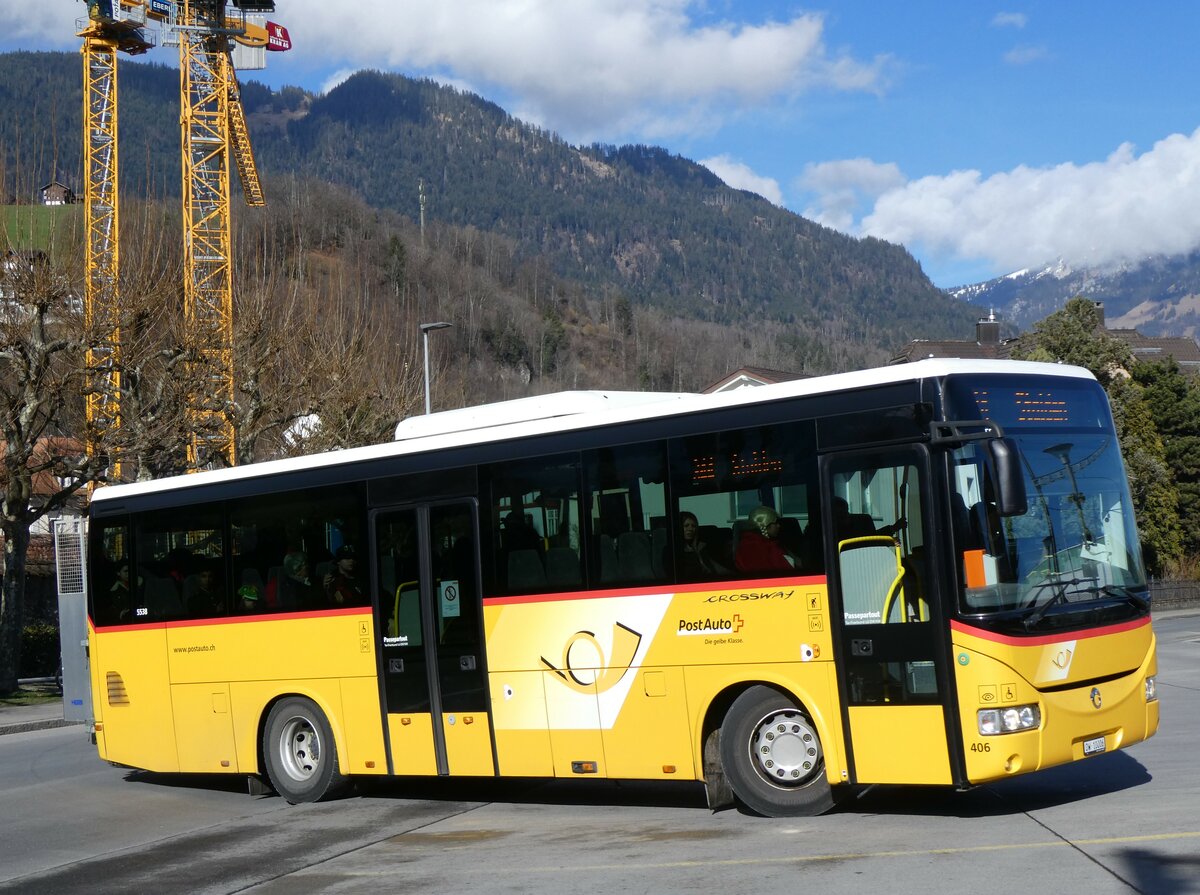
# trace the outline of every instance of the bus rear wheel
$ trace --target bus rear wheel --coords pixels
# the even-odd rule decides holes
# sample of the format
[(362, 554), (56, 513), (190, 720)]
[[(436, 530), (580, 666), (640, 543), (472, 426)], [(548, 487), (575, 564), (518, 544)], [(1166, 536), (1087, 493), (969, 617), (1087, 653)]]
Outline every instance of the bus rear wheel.
[(812, 721), (794, 702), (778, 691), (765, 686), (754, 686), (742, 693), (730, 706), (721, 728), (720, 749), (722, 767), (735, 795), (750, 810), (766, 816), (811, 816), (823, 813), (833, 806), (831, 789), (827, 779), (821, 742)]
[(289, 803), (315, 802), (336, 797), (344, 792), (350, 779), (340, 771), (336, 747), (330, 726), (324, 714), (316, 704), (304, 697), (289, 697), (277, 702), (268, 715), (263, 736), (263, 754), (267, 775), (275, 791)]

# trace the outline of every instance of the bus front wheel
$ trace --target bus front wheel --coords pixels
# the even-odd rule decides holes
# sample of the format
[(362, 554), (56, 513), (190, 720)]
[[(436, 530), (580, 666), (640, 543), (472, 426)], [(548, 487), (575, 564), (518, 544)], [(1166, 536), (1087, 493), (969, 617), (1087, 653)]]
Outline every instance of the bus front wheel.
[(304, 697), (288, 697), (276, 703), (269, 713), (264, 730), (263, 751), (267, 775), (275, 791), (289, 803), (313, 802), (335, 797), (346, 789), (350, 779), (340, 772), (336, 747), (330, 726), (324, 714), (316, 704)]
[(814, 816), (829, 810), (834, 802), (826, 775), (823, 752), (819, 737), (811, 720), (794, 702), (779, 692), (766, 686), (754, 686), (742, 693), (731, 705), (721, 727), (720, 750), (722, 767), (735, 795), (749, 809), (765, 816)]

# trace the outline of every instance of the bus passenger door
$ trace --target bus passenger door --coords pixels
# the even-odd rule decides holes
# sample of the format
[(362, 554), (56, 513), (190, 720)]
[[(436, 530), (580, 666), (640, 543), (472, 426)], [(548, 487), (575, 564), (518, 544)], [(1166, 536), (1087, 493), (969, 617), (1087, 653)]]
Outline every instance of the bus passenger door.
[(399, 775), (493, 775), (495, 769), (486, 691), (478, 560), (476, 509), (470, 501), (376, 511), (372, 518), (373, 579), (377, 595), (377, 627), (381, 641), (381, 677), (392, 773)]
[(838, 651), (838, 679), (853, 783), (951, 784), (952, 780), (947, 728), (948, 685), (941, 631), (943, 623), (930, 551), (933, 528), (928, 512), (928, 456), (921, 447), (908, 446), (823, 456), (822, 461), (823, 521), (832, 620)]

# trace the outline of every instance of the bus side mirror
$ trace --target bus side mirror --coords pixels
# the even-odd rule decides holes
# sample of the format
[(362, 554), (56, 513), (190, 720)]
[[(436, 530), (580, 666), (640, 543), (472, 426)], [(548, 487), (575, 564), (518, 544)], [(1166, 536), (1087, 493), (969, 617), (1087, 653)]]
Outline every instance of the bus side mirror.
[(997, 498), (997, 511), (1001, 517), (1023, 516), (1028, 511), (1028, 503), (1024, 479), (1021, 469), (1020, 449), (1012, 438), (1003, 437), (988, 441), (988, 445), (996, 476)]

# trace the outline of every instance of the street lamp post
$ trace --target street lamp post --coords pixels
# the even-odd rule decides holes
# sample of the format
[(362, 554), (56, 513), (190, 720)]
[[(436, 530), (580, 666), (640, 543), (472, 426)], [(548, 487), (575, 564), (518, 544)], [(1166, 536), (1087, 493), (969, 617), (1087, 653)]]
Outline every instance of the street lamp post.
[(431, 408), (430, 373), (429, 339), (429, 332), (450, 327), (454, 325), (447, 322), (433, 322), (419, 325), (423, 340), (424, 366), (424, 380), (425, 414), (430, 414)]

